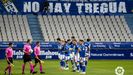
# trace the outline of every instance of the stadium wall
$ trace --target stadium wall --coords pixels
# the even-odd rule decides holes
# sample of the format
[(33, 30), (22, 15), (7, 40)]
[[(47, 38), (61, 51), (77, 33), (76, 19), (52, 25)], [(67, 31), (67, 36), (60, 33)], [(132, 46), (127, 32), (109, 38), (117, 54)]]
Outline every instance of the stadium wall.
[(1, 14), (34, 14), (32, 13), (37, 14), (42, 14), (47, 15), (45, 14), (56, 15), (69, 15), (67, 14), (72, 15), (91, 15), (89, 14), (96, 15), (113, 15), (128, 14), (132, 14), (133, 12), (133, 1), (125, 0), (126, 1), (121, 0), (113, 1), (107, 1), (95, 2), (97, 1), (91, 2), (92, 1), (84, 2), (70, 2), (52, 1), (54, 2), (50, 1), (49, 4), (49, 9), (50, 10), (46, 11), (44, 9), (45, 0), (12, 0), (14, 1), (6, 0), (1, 1), (3, 0), (1, 0), (0, 3), (0, 8), (1, 8), (0, 10)]
[[(92, 42), (91, 45), (91, 50), (90, 59), (133, 59), (133, 42)], [(44, 42), (46, 43), (41, 43), (41, 58), (44, 59), (58, 59), (58, 51), (57, 44), (58, 46), (57, 42)], [(14, 42), (13, 46), (14, 52), (14, 59), (22, 59), (23, 55), (23, 45), (26, 43), (22, 42)], [(0, 59), (4, 59), (5, 57), (5, 48), (7, 48), (8, 44), (8, 42), (0, 42)], [(34, 48), (35, 44), (32, 44), (32, 48)], [(34, 54), (32, 52), (32, 58), (34, 58)]]

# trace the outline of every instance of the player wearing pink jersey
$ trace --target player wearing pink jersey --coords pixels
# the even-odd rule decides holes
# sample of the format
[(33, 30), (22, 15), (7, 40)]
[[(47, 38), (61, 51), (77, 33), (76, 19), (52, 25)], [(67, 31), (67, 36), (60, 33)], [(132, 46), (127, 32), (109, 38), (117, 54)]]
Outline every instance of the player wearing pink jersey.
[(26, 44), (24, 46), (24, 57), (23, 55), (24, 64), (22, 66), (22, 74), (24, 74), (25, 66), (27, 61), (30, 65), (30, 73), (34, 74), (38, 73), (34, 71), (34, 69), (31, 59), (31, 53), (32, 49), (30, 43), (31, 45), (31, 39), (28, 39)]
[(11, 75), (12, 66), (11, 66), (13, 63), (13, 52), (12, 45), (14, 44), (10, 43), (9, 44), (8, 48), (6, 48), (6, 58), (8, 65), (5, 70), (5, 75), (6, 75), (6, 71), (9, 70), (9, 75)]
[(40, 73), (43, 74), (46, 72), (43, 72), (42, 68), (43, 70), (41, 61), (40, 56), (40, 42), (38, 42), (40, 41), (36, 42), (36, 46), (34, 48), (35, 61), (34, 69), (36, 67), (38, 62), (39, 62), (40, 66)]

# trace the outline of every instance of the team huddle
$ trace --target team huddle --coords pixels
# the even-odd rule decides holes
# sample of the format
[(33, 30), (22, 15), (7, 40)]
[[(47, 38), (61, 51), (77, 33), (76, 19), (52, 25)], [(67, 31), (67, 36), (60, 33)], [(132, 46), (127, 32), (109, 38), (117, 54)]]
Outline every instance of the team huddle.
[(61, 69), (66, 70), (68, 70), (69, 69), (68, 62), (70, 59), (72, 66), (73, 72), (80, 72), (80, 74), (86, 74), (86, 68), (89, 56), (90, 56), (90, 38), (87, 39), (87, 42), (83, 42), (85, 41), (81, 39), (78, 41), (74, 38), (76, 37), (72, 37), (71, 41), (69, 38), (67, 41), (66, 41), (62, 39), (58, 38), (57, 40), (59, 44), (58, 46), (59, 52), (60, 65)]
[[(59, 56), (61, 69), (66, 70), (70, 69), (69, 68), (68, 61), (71, 61), (72, 65), (73, 72), (81, 72), (81, 74), (86, 74), (86, 68), (89, 56), (90, 56), (90, 38), (87, 39), (87, 42), (84, 42), (84, 40), (79, 40), (77, 43), (77, 39), (76, 41), (75, 37), (72, 37), (71, 41), (69, 38), (67, 41), (66, 41), (62, 39), (59, 38), (57, 39), (58, 43), (59, 54), (57, 55)], [(31, 39), (28, 39), (26, 43), (23, 48), (24, 55), (23, 56), (22, 73), (22, 75), (25, 74), (25, 68), (27, 61), (30, 65), (30, 73), (32, 74), (36, 74), (37, 72), (38, 71), (34, 71), (34, 69), (39, 62), (40, 68), (40, 74), (45, 74), (45, 72), (43, 70), (42, 63), (43, 63), (45, 62), (40, 59), (40, 42), (36, 42), (36, 47), (35, 45), (34, 50), (32, 50), (31, 43), (32, 42)], [(5, 75), (6, 75), (8, 69), (8, 75), (12, 75), (12, 67), (14, 66), (13, 63), (13, 51), (12, 46), (13, 48), (13, 43), (9, 43), (8, 48), (6, 48), (5, 52), (6, 58), (6, 62), (7, 60), (8, 65), (5, 69)], [(33, 64), (31, 59), (31, 55), (34, 51), (35, 64)]]

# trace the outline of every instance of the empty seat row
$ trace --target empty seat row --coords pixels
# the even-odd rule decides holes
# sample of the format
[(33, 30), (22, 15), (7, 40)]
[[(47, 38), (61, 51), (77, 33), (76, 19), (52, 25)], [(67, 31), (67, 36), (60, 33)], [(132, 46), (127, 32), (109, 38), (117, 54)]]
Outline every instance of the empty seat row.
[(41, 27), (44, 38), (47, 41), (55, 41), (58, 37), (62, 38), (67, 39), (71, 38), (71, 36), (75, 36), (78, 39), (85, 39), (89, 37), (93, 40), (91, 41), (105, 41), (109, 42), (110, 41), (124, 41), (122, 42), (129, 41), (133, 41), (133, 36), (125, 20), (124, 16), (93, 16), (93, 15), (91, 16), (87, 15), (89, 16), (81, 15), (83, 16), (77, 15), (62, 15), (64, 16), (58, 15), (59, 16), (52, 15), (54, 16), (48, 15), (39, 15), (38, 17)]
[[(84, 40), (89, 37), (93, 40), (92, 41), (104, 41), (108, 42), (113, 41), (121, 41), (126, 42), (133, 41), (133, 35), (126, 21), (124, 16), (113, 16), (115, 15), (108, 16), (100, 15), (102, 16), (86, 15), (38, 15), (38, 18), (40, 25), (38, 25), (41, 29), (43, 35), (43, 39), (46, 41), (55, 41), (58, 37), (62, 38), (67, 39), (71, 38), (71, 36), (75, 36), (78, 40), (80, 39), (84, 39)], [(33, 39), (32, 38), (29, 26), (26, 15), (0, 15), (0, 41), (25, 41), (29, 38)]]
[(1, 22), (0, 26), (1, 34), (0, 40), (5, 41), (25, 41), (29, 38), (32, 39), (31, 34), (29, 29), (29, 25), (28, 24), (26, 15), (0, 15), (0, 24)]

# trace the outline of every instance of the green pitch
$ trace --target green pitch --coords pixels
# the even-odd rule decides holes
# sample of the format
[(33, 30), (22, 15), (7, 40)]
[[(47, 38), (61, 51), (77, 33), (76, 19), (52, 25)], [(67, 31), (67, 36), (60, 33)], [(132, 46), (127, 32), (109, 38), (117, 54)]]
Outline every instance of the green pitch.
[[(86, 75), (115, 75), (115, 68), (118, 66), (122, 66), (125, 70), (125, 74), (123, 75), (133, 75), (133, 60), (90, 60), (87, 67), (87, 71)], [(71, 70), (71, 64), (69, 64), (70, 69), (68, 71), (64, 71), (60, 69), (59, 65), (59, 61), (57, 60), (44, 60), (46, 62), (43, 65), (44, 69), (46, 73), (45, 75), (80, 75), (79, 73), (75, 72), (76, 73), (71, 72), (72, 68)], [(21, 60), (14, 60), (14, 64), (15, 66), (13, 68), (13, 75), (21, 75), (22, 71), (21, 70), (21, 66), (23, 61)], [(4, 70), (7, 64), (5, 60), (0, 60), (0, 75), (4, 75)], [(30, 75), (29, 70), (29, 64), (27, 63), (25, 71), (25, 75)], [(42, 75), (40, 74), (39, 74), (39, 67), (38, 65), (35, 69), (35, 71), (38, 71), (38, 73), (35, 75)]]

